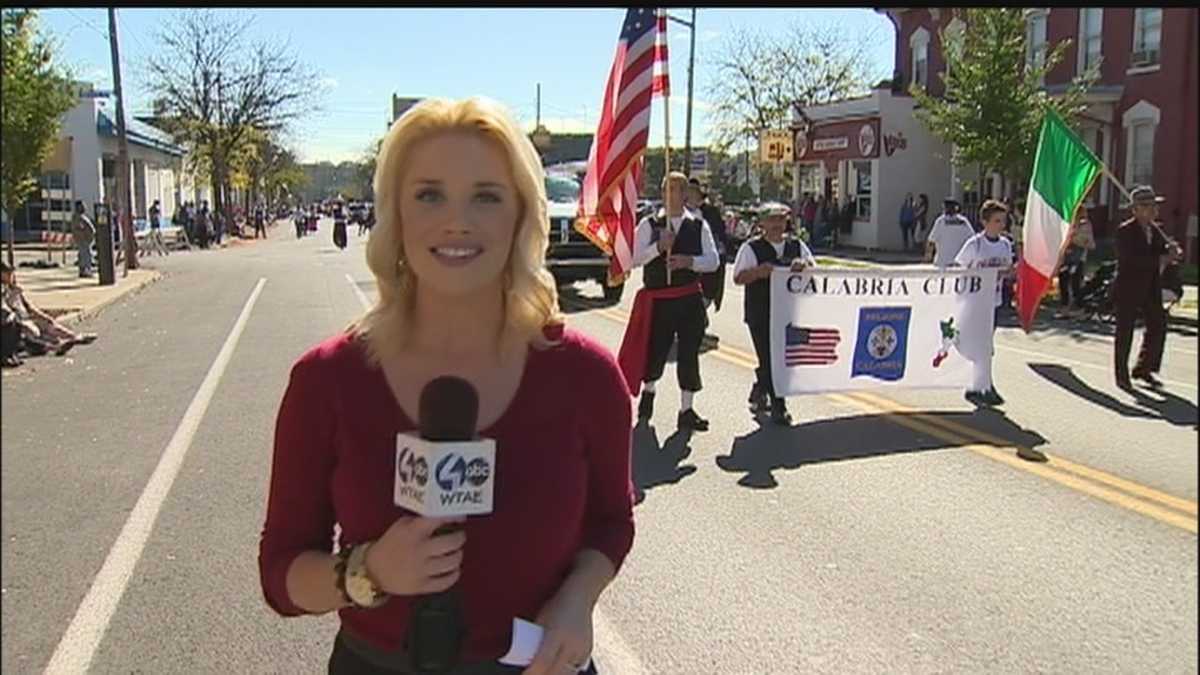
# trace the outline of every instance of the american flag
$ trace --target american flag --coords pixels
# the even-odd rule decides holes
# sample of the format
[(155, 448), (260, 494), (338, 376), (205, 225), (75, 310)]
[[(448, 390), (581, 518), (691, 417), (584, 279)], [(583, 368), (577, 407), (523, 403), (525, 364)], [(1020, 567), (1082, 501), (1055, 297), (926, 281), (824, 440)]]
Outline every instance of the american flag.
[(823, 366), (837, 362), (836, 346), (840, 343), (840, 332), (835, 328), (818, 328), (796, 327), (789, 324), (786, 328), (785, 343), (785, 363), (786, 367), (809, 366)]
[(666, 23), (666, 11), (636, 7), (627, 11), (604, 94), (599, 123), (591, 148), (575, 227), (611, 257), (610, 280), (623, 279), (632, 266), (632, 245), (635, 227), (642, 158), (648, 142), (652, 95), (669, 95)]

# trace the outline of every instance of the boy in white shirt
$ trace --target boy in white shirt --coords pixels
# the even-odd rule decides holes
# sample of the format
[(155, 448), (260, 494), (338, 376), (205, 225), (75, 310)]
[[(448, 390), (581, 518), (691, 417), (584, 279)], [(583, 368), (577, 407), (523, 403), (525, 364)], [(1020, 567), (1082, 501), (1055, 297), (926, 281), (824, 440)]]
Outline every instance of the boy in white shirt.
[[(980, 219), (984, 227), (983, 231), (970, 237), (961, 247), (953, 261), (957, 265), (966, 268), (997, 268), (995, 307), (993, 311), (993, 343), (996, 322), (1002, 302), (1001, 291), (1006, 278), (1013, 272), (1013, 246), (1011, 240), (1001, 235), (1006, 223), (1007, 207), (1000, 201), (989, 199), (981, 206)], [(989, 357), (976, 363), (975, 372), (975, 383), (965, 396), (968, 401), (978, 406), (1002, 405), (1005, 401), (997, 392), (992, 381), (991, 362)], [(994, 344), (991, 351), (994, 355)]]
[(777, 424), (791, 424), (791, 417), (787, 410), (784, 398), (777, 395), (774, 389), (771, 374), (770, 333), (770, 279), (774, 270), (781, 267), (789, 267), (794, 272), (802, 271), (806, 266), (815, 266), (816, 262), (810, 250), (800, 238), (785, 239), (784, 235), (790, 210), (787, 205), (775, 202), (761, 206), (761, 223), (763, 234), (744, 243), (739, 250), (734, 263), (734, 283), (745, 287), (744, 305), (745, 319), (749, 329), (758, 359), (757, 378), (751, 392), (749, 402), (755, 414), (766, 413), (769, 398), (771, 418)]
[(975, 234), (974, 228), (966, 218), (961, 215), (959, 201), (948, 197), (944, 202), (944, 213), (937, 218), (926, 240), (926, 262), (932, 261), (938, 268), (944, 269), (952, 264), (956, 255), (967, 240)]

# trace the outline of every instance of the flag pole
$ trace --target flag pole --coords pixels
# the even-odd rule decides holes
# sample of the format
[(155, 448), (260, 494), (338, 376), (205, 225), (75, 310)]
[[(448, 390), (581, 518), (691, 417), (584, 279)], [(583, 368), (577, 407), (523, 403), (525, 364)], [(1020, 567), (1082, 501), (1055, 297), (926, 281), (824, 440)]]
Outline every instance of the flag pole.
[[(663, 92), (664, 110), (664, 181), (663, 196), (667, 227), (670, 227), (669, 197), (671, 188), (671, 183), (669, 176), (671, 172), (670, 155), (670, 92), (669, 87)], [(671, 285), (670, 253), (668, 250), (666, 263), (667, 277), (667, 286)]]
[(1111, 172), (1105, 163), (1101, 162), (1100, 163), (1102, 174), (1106, 177), (1121, 191), (1127, 202), (1132, 201), (1129, 191), (1125, 187)]

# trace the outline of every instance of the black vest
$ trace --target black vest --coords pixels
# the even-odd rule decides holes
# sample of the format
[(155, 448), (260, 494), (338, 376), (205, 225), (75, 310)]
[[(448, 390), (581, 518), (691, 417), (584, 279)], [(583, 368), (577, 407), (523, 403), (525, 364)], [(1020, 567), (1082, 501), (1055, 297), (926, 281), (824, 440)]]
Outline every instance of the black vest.
[[(745, 322), (749, 324), (768, 323), (770, 315), (770, 278), (749, 283), (746, 287), (744, 298), (744, 308)], [(779, 258), (773, 245), (760, 236), (748, 242), (757, 259), (758, 264), (769, 263), (779, 265), (789, 265), (801, 255), (800, 242), (794, 239), (785, 239), (783, 257)]]
[[(703, 253), (702, 246), (702, 221), (685, 217), (681, 223), (670, 253), (682, 255), (699, 256)], [(644, 286), (649, 289), (659, 289), (668, 287), (666, 257), (663, 253), (644, 266), (643, 276)], [(671, 271), (669, 287), (678, 287), (693, 284), (698, 280), (699, 276), (695, 271), (688, 269)], [(657, 244), (667, 224), (666, 218), (651, 218), (650, 224), (652, 228), (651, 241)]]

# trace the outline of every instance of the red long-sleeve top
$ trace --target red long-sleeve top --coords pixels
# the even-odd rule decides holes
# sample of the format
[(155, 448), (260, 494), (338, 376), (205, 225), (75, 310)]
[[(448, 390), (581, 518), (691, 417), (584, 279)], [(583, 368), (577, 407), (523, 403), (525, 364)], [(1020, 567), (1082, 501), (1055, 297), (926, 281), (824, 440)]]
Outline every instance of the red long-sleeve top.
[[(565, 330), (560, 345), (542, 350), (532, 348), (515, 398), (499, 420), (479, 435), (497, 440), (493, 514), (468, 518), (460, 583), (468, 630), (464, 657), (474, 660), (496, 659), (508, 651), (514, 616), (532, 621), (566, 578), (580, 549), (594, 549), (606, 555), (618, 569), (632, 546), (631, 403), (622, 374), (608, 349), (574, 331)], [(293, 560), (305, 550), (331, 551), (334, 522), (340, 523), (342, 546), (377, 539), (398, 517), (414, 514), (392, 504), (396, 434), (416, 432), (416, 425), (397, 404), (381, 370), (367, 364), (364, 344), (349, 335), (337, 335), (310, 350), (295, 363), (277, 418), (270, 489), (258, 560), (265, 601), (284, 617), (303, 614), (286, 593), (286, 574)], [(385, 650), (403, 649), (414, 598), (398, 595), (376, 610), (341, 609), (340, 619), (354, 634)]]

